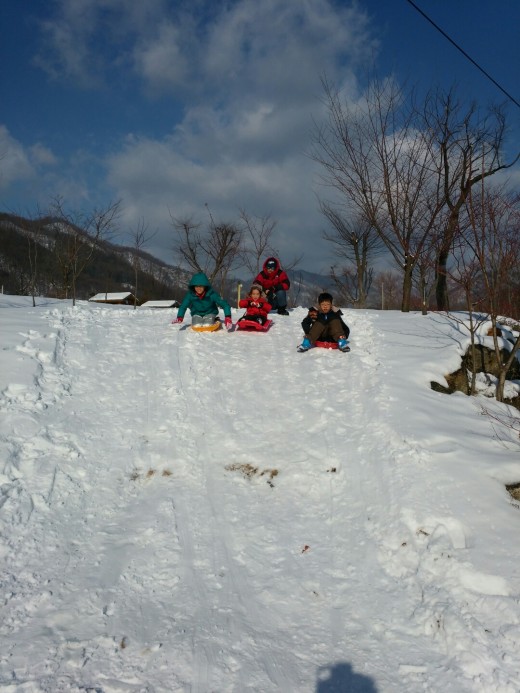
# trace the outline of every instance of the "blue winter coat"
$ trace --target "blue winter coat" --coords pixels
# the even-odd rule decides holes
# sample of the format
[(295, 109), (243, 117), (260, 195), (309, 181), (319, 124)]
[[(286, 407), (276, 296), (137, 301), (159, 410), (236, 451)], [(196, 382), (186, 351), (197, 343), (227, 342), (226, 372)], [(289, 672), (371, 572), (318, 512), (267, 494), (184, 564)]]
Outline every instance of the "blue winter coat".
[[(177, 318), (183, 318), (188, 308), (192, 315), (197, 315), (204, 316), (212, 314), (218, 315), (219, 307), (223, 309), (225, 317), (231, 317), (231, 309), (229, 305), (211, 286), (206, 274), (202, 273), (196, 273), (191, 279), (189, 283), (189, 289), (182, 302), (177, 313)], [(202, 286), (207, 287), (205, 292), (202, 297), (197, 296), (194, 289), (195, 286)]]

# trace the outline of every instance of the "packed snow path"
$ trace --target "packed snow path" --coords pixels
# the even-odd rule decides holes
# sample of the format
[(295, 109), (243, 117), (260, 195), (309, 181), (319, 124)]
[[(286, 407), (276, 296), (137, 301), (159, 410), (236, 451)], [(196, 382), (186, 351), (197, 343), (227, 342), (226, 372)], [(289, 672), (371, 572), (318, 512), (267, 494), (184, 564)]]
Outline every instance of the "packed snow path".
[[(453, 501), (459, 476), (444, 477), (437, 460), (458, 452), (456, 441), (442, 434), (442, 415), (426, 441), (412, 435), (414, 417), (422, 417), (394, 388), (391, 343), (400, 341), (377, 312), (349, 312), (352, 353), (320, 350), (297, 354), (303, 309), (278, 318), (268, 334), (229, 333), (199, 334), (169, 324), (168, 312), (84, 305), (39, 311), (40, 326), (21, 334), (16, 349), (34, 381), (6, 386), (0, 401), (3, 464), (0, 500), (0, 554), (2, 561), (0, 612), (0, 691), (193, 692), (291, 692), (520, 691), (518, 656), (520, 641), (519, 575), (506, 561), (492, 572), (493, 557), (479, 552), (477, 566), (470, 550), (478, 540), (463, 520), (472, 495)], [(410, 329), (427, 362), (426, 337), (410, 315)], [(519, 522), (518, 511), (504, 500), (502, 512)], [(424, 387), (424, 398), (445, 398)]]

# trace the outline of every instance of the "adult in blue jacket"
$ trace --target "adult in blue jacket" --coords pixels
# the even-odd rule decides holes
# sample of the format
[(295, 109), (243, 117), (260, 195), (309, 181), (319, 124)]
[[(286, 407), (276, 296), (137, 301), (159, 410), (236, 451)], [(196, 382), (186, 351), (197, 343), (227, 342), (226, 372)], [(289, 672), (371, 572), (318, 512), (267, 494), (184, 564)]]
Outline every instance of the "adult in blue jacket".
[(192, 318), (192, 325), (213, 325), (218, 319), (219, 307), (223, 309), (225, 318), (225, 325), (228, 329), (232, 326), (231, 311), (230, 305), (213, 289), (205, 273), (197, 273), (192, 276), (188, 286), (188, 291), (181, 303), (177, 313), (177, 318), (172, 322), (181, 323), (187, 310), (190, 310)]

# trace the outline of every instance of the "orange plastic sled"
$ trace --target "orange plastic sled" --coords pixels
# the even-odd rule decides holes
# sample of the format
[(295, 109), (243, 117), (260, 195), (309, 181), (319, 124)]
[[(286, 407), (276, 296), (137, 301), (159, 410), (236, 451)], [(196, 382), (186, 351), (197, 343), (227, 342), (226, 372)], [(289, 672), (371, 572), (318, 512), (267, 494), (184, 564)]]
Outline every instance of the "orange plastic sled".
[(191, 328), (193, 331), (200, 332), (213, 332), (218, 330), (221, 328), (222, 324), (220, 321), (216, 321), (214, 324), (210, 325), (192, 325)]

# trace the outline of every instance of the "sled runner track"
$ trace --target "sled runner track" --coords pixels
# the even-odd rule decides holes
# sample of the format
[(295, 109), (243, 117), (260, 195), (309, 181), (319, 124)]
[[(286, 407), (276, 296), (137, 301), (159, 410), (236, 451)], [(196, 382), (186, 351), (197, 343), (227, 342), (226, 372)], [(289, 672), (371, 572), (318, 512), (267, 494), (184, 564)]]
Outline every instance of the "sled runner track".
[[(220, 486), (224, 471), (225, 455), (220, 454), (221, 446), (228, 444), (225, 439), (237, 414), (233, 401), (222, 395), (218, 397), (221, 407), (218, 413), (214, 411), (213, 397), (216, 378), (222, 363), (208, 364), (204, 369), (199, 354), (204, 345), (191, 341), (179, 346), (177, 353), (178, 374), (191, 425), (186, 434), (193, 439), (193, 428), (201, 433), (195, 436), (188, 460), (192, 484), (196, 482), (194, 497), (179, 495), (176, 502), (179, 510), (177, 523), (186, 566), (190, 572), (187, 582), (195, 593), (200, 612), (196, 622), (206, 624), (203, 632), (193, 634), (193, 684), (190, 690), (202, 692), (223, 686), (213, 679), (216, 669), (221, 669), (226, 660), (221, 653), (229, 648), (218, 639), (224, 635), (226, 642), (238, 642), (245, 637), (267, 641), (269, 637), (269, 629), (262, 611), (257, 608), (255, 596), (251, 591), (247, 568), (234, 553), (226, 520), (222, 515), (223, 490)], [(292, 684), (284, 676), (283, 657), (273, 648), (265, 665), (269, 669), (272, 689), (285, 689)], [(238, 664), (238, 650), (233, 656), (229, 655), (231, 668), (252, 672), (254, 662)], [(242, 687), (247, 690), (247, 678), (243, 679)]]

